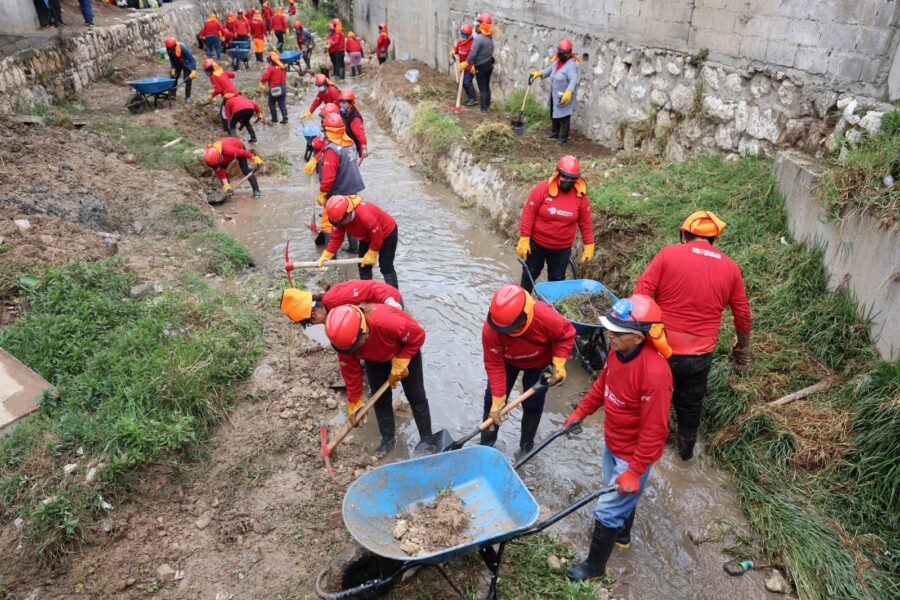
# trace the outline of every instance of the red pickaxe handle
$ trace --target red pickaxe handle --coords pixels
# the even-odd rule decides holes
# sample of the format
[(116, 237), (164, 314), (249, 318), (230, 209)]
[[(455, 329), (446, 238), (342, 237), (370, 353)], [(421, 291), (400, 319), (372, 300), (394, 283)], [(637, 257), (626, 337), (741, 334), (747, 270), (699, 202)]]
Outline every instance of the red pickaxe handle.
[(289, 246), (290, 240), (288, 239), (285, 246), (285, 267), (287, 278), (289, 282), (290, 287), (294, 287), (291, 276), (291, 272), (294, 268), (294, 264), (289, 258)]
[(327, 424), (322, 424), (320, 431), (320, 436), (321, 452), (329, 475), (333, 475), (330, 462), (330, 457), (334, 450), (350, 432), (356, 423), (360, 422), (365, 415), (381, 397), (390, 386), (389, 378), (369, 399), (364, 405), (357, 410), (352, 419), (348, 418), (348, 421), (339, 429), (330, 442), (327, 441)]

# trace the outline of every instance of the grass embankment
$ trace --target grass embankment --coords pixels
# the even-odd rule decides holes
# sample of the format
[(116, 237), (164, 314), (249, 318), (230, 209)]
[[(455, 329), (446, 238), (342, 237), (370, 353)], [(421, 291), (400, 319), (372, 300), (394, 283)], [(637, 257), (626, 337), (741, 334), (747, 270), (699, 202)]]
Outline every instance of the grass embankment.
[[(183, 168), (191, 175), (198, 176), (206, 169), (202, 162), (193, 152), (200, 146), (185, 137), (176, 129), (153, 124), (136, 124), (121, 117), (100, 122), (98, 128), (101, 132), (118, 141), (130, 152), (134, 154), (138, 163), (145, 168), (156, 170), (168, 170), (174, 168)], [(181, 140), (174, 145), (164, 148), (166, 144), (177, 139)]]
[[(210, 426), (224, 416), (232, 397), (230, 385), (248, 376), (257, 355), (256, 339), (260, 332), (259, 316), (233, 284), (213, 290), (201, 276), (191, 276), (189, 290), (170, 291), (141, 300), (130, 299), (129, 292), (137, 278), (116, 260), (93, 263), (73, 263), (61, 269), (51, 269), (33, 286), (22, 291), (30, 311), (14, 324), (0, 331), (0, 345), (54, 384), (58, 393), (44, 396), (38, 411), (0, 442), (0, 511), (6, 520), (20, 516), (24, 545), (42, 561), (55, 562), (80, 542), (88, 529), (96, 527), (112, 504), (118, 503), (140, 472), (153, 464), (174, 463), (198, 449)], [(225, 244), (207, 237), (206, 248), (219, 247), (219, 254), (233, 273), (247, 262), (232, 242)]]

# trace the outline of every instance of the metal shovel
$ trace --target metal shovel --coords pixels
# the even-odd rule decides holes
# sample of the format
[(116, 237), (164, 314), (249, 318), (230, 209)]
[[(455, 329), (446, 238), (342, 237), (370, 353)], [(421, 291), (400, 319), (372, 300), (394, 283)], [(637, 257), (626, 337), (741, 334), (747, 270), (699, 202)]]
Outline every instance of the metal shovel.
[(518, 137), (525, 137), (525, 127), (524, 110), (530, 90), (530, 82), (526, 88), (526, 89), (518, 117), (510, 123)]

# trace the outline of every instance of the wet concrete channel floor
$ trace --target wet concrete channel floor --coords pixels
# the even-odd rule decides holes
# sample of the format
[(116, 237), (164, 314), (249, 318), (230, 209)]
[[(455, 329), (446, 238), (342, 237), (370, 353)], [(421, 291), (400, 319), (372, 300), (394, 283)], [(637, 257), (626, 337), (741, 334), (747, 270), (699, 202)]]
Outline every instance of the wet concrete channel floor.
[[(367, 189), (360, 195), (387, 210), (397, 220), (400, 240), (395, 263), (406, 308), (426, 329), (427, 340), (422, 353), (434, 431), (446, 427), (456, 438), (472, 430), (480, 420), (486, 377), (483, 369), (480, 332), (492, 293), (503, 283), (517, 282), (520, 274), (512, 242), (493, 232), (475, 209), (462, 209), (459, 198), (443, 185), (429, 182), (409, 164), (418, 162), (390, 136), (376, 117), (373, 102), (364, 95), (365, 84), (356, 86), (366, 124), (370, 155), (360, 167)], [(752, 599), (772, 597), (764, 588), (762, 573), (752, 572), (737, 578), (726, 576), (721, 565), (731, 557), (720, 552), (729, 539), (694, 544), (687, 532), (699, 535), (722, 524), (733, 524), (737, 532), (748, 530), (725, 475), (699, 459), (684, 464), (668, 446), (663, 457), (653, 468), (647, 490), (638, 507), (630, 548), (614, 550), (609, 569), (617, 581), (612, 596), (635, 599), (707, 598)], [(283, 270), (284, 242), (291, 239), (291, 260), (314, 260), (320, 254), (309, 228), (311, 199), (316, 190), (302, 170), (305, 143), (297, 116), (311, 100), (306, 91), (301, 101), (290, 99), (291, 124), (259, 127), (259, 148), (263, 155), (281, 151), (294, 165), (292, 177), (267, 177), (262, 183), (263, 198), (253, 201), (246, 187), (215, 212), (231, 217), (222, 226), (247, 246), (259, 267), (275, 272)], [(519, 472), (546, 517), (601, 485), (602, 414), (588, 419), (582, 434), (558, 439)], [(537, 440), (559, 428), (591, 384), (587, 373), (572, 359), (566, 384), (549, 392)], [(590, 542), (591, 504), (548, 530), (575, 544), (581, 558)], [(387, 460), (404, 460), (419, 438), (408, 412), (397, 414), (400, 441)], [(518, 445), (519, 410), (502, 426), (497, 448), (510, 458)], [(378, 436), (373, 418), (359, 434), (374, 447)], [(339, 270), (340, 279), (357, 278), (355, 266)], [(322, 326), (308, 328), (307, 333), (324, 343)], [(341, 414), (322, 416), (337, 425), (344, 420)], [(310, 272), (312, 290), (321, 277)], [(295, 284), (301, 285), (303, 275), (295, 271)]]

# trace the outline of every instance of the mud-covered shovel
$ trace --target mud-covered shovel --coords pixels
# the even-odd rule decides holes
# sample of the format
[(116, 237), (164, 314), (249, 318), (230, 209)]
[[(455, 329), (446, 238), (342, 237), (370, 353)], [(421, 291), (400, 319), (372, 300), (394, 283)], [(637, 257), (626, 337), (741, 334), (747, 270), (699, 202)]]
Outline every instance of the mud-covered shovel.
[(530, 90), (531, 83), (529, 83), (526, 89), (520, 109), (520, 111), (517, 118), (510, 123), (518, 137), (525, 137), (525, 127), (526, 125), (524, 115), (524, 111)]
[(330, 458), (335, 449), (365, 415), (387, 390), (391, 384), (388, 379), (356, 412), (337, 432), (329, 443), (328, 439), (327, 424), (321, 425), (320, 434), (321, 452), (329, 475), (333, 475)]

